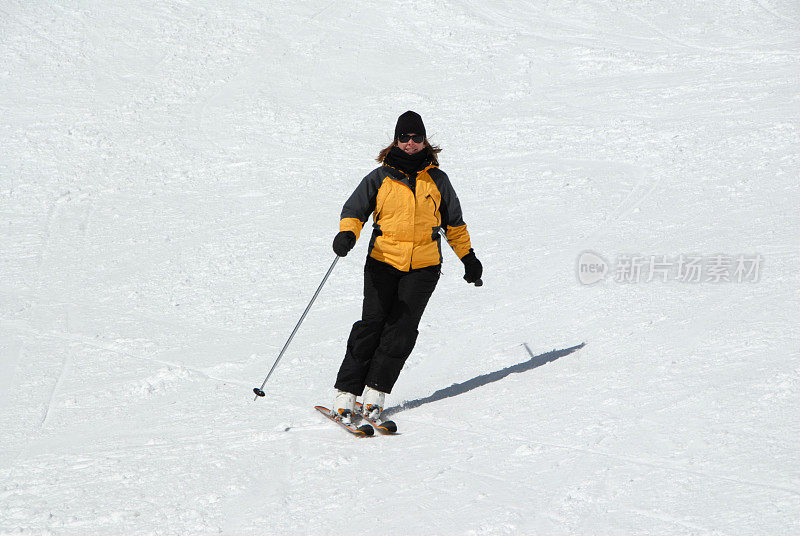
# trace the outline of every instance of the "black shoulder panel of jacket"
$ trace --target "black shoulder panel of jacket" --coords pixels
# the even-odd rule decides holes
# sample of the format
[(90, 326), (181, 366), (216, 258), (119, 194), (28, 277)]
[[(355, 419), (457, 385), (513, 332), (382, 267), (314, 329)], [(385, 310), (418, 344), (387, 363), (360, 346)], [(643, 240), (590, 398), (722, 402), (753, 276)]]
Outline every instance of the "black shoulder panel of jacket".
[(457, 227), (465, 225), (459, 200), (453, 187), (446, 173), (438, 168), (430, 168), (428, 172), (442, 196), (441, 209), (442, 219), (443, 225), (448, 226)]
[(386, 174), (382, 167), (378, 167), (365, 176), (345, 203), (341, 213), (340, 219), (349, 218), (356, 218), (363, 222), (367, 221), (372, 213), (375, 209), (378, 190), (381, 186)]

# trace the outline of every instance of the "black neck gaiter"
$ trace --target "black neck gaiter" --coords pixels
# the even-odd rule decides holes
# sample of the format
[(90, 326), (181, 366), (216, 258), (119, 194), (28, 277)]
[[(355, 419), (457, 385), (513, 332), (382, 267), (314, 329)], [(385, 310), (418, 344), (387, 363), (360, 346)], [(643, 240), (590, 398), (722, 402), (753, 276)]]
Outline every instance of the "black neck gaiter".
[(394, 146), (383, 161), (388, 165), (404, 172), (412, 178), (416, 178), (416, 174), (430, 164), (432, 160), (429, 149), (425, 148), (417, 153), (410, 155), (399, 149), (401, 148)]

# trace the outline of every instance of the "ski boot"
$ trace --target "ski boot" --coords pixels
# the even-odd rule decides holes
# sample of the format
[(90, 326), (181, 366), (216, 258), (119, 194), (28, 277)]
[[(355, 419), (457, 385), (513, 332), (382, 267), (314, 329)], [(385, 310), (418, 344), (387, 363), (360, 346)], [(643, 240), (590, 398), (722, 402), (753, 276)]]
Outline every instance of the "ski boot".
[(377, 390), (368, 386), (365, 389), (363, 396), (362, 411), (364, 417), (372, 421), (378, 421), (383, 411), (386, 393)]
[(356, 395), (348, 392), (337, 390), (331, 411), (332, 416), (339, 418), (344, 423), (348, 425), (352, 424), (355, 411)]

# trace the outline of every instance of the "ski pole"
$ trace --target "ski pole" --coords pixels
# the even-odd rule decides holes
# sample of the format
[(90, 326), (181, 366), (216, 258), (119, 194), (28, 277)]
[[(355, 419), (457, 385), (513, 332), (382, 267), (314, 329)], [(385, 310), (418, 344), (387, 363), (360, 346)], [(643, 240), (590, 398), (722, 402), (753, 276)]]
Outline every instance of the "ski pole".
[(336, 256), (331, 265), (298, 322), (282, 349), (272, 367), (260, 387), (256, 387), (252, 390), (256, 395), (254, 401), (261, 397), (265, 396), (263, 389), (285, 352), (315, 300), (317, 297), (340, 257)]

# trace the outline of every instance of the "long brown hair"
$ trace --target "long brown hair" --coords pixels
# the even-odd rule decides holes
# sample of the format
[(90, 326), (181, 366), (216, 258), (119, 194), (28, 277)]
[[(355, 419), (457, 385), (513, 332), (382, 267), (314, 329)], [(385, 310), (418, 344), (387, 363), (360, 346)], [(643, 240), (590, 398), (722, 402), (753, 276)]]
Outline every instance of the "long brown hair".
[[(423, 144), (424, 146), (424, 150), (426, 150), (431, 154), (432, 158), (432, 163), (437, 166), (439, 165), (438, 159), (437, 155), (443, 150), (437, 145), (431, 145), (426, 137)], [(393, 147), (397, 146), (397, 140), (395, 140), (387, 147), (381, 151), (375, 161), (382, 163), (385, 159)]]

